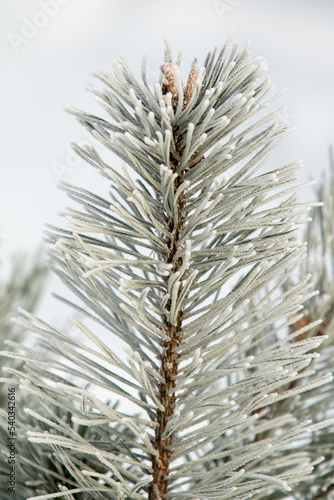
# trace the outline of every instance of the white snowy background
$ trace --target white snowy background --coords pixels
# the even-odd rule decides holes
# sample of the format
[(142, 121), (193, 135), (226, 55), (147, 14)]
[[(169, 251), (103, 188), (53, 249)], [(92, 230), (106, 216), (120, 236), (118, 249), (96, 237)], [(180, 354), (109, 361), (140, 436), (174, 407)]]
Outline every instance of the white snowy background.
[[(57, 213), (67, 205), (67, 197), (56, 187), (60, 178), (74, 184), (89, 184), (94, 191), (94, 183), (99, 180), (91, 168), (75, 157), (68, 146), (71, 141), (85, 143), (88, 139), (74, 118), (63, 111), (64, 105), (68, 104), (99, 114), (99, 107), (86, 89), (88, 83), (93, 81), (90, 72), (111, 67), (114, 58), (121, 52), (133, 72), (139, 77), (143, 53), (148, 55), (149, 77), (152, 83), (157, 80), (159, 67), (163, 60), (164, 37), (168, 38), (175, 54), (181, 49), (183, 53), (182, 72), (187, 75), (194, 56), (201, 63), (214, 46), (222, 47), (232, 28), (236, 29), (234, 40), (242, 49), (249, 39), (253, 56), (263, 56), (269, 63), (269, 73), (278, 90), (288, 88), (275, 106), (289, 106), (284, 118), (297, 130), (290, 133), (274, 154), (273, 163), (282, 164), (299, 159), (303, 160), (302, 180), (319, 179), (329, 164), (329, 147), (333, 141), (334, 121), (333, 63), (334, 59), (334, 2), (330, 0), (305, 0), (283, 1), (261, 0), (31, 0), (2, 0), (0, 4), (1, 64), (1, 168), (0, 257), (3, 262), (16, 250), (34, 251), (40, 245), (45, 222), (64, 225)], [(39, 316), (61, 327), (69, 311), (47, 294), (40, 306)], [(60, 291), (59, 284), (54, 277), (48, 289)], [(113, 165), (120, 165), (121, 161), (115, 157)]]

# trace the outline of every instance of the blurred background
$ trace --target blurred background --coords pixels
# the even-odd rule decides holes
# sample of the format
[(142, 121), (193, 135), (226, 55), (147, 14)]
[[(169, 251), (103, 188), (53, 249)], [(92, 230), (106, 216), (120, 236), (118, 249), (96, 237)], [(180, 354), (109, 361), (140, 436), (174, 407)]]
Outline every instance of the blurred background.
[[(81, 185), (96, 182), (96, 174), (70, 151), (71, 140), (83, 145), (91, 140), (72, 117), (63, 111), (64, 105), (69, 104), (97, 114), (101, 112), (86, 87), (93, 79), (88, 73), (111, 67), (114, 58), (121, 52), (133, 72), (139, 77), (143, 53), (148, 55), (148, 73), (152, 86), (159, 76), (159, 66), (163, 63), (164, 37), (168, 38), (176, 57), (179, 50), (183, 51), (182, 73), (187, 76), (194, 56), (201, 63), (214, 46), (222, 47), (232, 28), (236, 29), (234, 39), (241, 49), (250, 40), (253, 57), (262, 56), (269, 62), (269, 73), (278, 90), (288, 89), (272, 107), (289, 106), (283, 117), (296, 130), (290, 133), (273, 155), (272, 164), (283, 164), (301, 158), (305, 166), (301, 174), (302, 180), (317, 179), (329, 168), (329, 146), (333, 143), (334, 121), (334, 54), (334, 1), (298, 0), (291, 1), (255, 0), (143, 0), (1, 0), (0, 12), (2, 76), (0, 80), (2, 157), (1, 172), (0, 252), (1, 262), (19, 250), (35, 251), (41, 243), (45, 223), (65, 225), (56, 213), (66, 208), (67, 200), (63, 192), (56, 187), (59, 180)], [(61, 326), (61, 305), (55, 305), (45, 296), (40, 306), (42, 317)], [(50, 290), (60, 290), (56, 279), (49, 286)], [(312, 197), (311, 189), (302, 193), (305, 199)], [(122, 162), (116, 157), (111, 160), (116, 167)]]

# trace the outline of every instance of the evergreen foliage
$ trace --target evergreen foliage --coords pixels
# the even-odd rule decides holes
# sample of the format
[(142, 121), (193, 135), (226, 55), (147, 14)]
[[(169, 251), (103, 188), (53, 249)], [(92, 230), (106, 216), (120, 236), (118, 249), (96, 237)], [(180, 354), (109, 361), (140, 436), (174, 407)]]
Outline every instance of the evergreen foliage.
[(9, 261), (5, 271), (3, 261), (1, 264), (3, 276), (9, 271), (7, 279), (3, 277), (0, 286), (0, 295), (1, 299), (0, 308), (0, 343), (1, 349), (4, 349), (4, 340), (9, 338), (14, 341), (20, 340), (24, 333), (22, 329), (11, 323), (11, 318), (16, 312), (17, 307), (21, 307), (31, 311), (35, 308), (42, 291), (42, 286), (45, 280), (46, 270), (44, 265), (38, 261), (37, 256), (30, 258), (25, 254), (15, 254)]
[[(269, 170), (266, 166), (271, 149), (281, 141), (287, 130), (279, 111), (262, 112), (273, 100), (271, 81), (265, 77), (266, 63), (251, 57), (248, 46), (241, 53), (228, 41), (220, 53), (209, 53), (201, 68), (194, 60), (185, 86), (181, 81), (180, 56), (175, 63), (167, 45), (160, 80), (152, 91), (147, 81), (144, 59), (141, 79), (137, 81), (121, 56), (113, 62), (114, 74), (106, 70), (95, 74), (106, 86), (105, 90), (89, 87), (109, 115), (108, 120), (71, 108), (67, 108), (106, 150), (105, 157), (93, 147), (73, 147), (112, 186), (109, 198), (63, 182), (61, 186), (80, 208), (68, 208), (65, 214), (67, 229), (49, 227), (47, 236), (52, 256), (52, 268), (81, 301), (73, 306), (88, 318), (69, 320), (88, 339), (85, 343), (23, 310), (17, 324), (36, 332), (40, 339), (34, 350), (21, 346), (5, 355), (25, 361), (25, 368), (8, 370), (32, 400), (19, 423), (22, 440), (21, 461), (24, 493), (17, 498), (44, 499), (58, 498), (71, 499), (178, 500), (245, 499), (318, 498), (331, 492), (333, 415), (332, 352), (333, 271), (321, 252), (333, 263), (333, 199), (318, 193), (326, 202), (325, 213), (315, 204), (315, 220), (310, 231), (310, 253), (302, 265), (307, 250), (299, 234), (309, 206), (299, 199), (300, 185), (296, 185), (299, 161)], [(107, 149), (123, 160), (122, 173), (108, 165)], [(121, 357), (112, 349), (115, 335), (126, 344), (127, 357)], [(309, 271), (313, 270), (320, 295), (311, 286)]]
[[(27, 330), (10, 321), (15, 314), (18, 306), (31, 310), (35, 309), (42, 292), (46, 276), (46, 269), (36, 256), (32, 258), (24, 253), (13, 255), (7, 264), (7, 270), (4, 269), (4, 263), (2, 263), (3, 278), (0, 287), (1, 302), (0, 307), (0, 335), (1, 349), (5, 349), (5, 344), (14, 345), (23, 340)], [(6, 380), (3, 376), (0, 394), (0, 479), (0, 488), (1, 498), (8, 498), (10, 494), (7, 485), (9, 467), (8, 462), (8, 429), (7, 422), (8, 386), (12, 386), (12, 379)], [(1, 357), (1, 374), (6, 376), (6, 368), (9, 364), (17, 369), (23, 366), (19, 361), (14, 364), (7, 359)], [(26, 473), (24, 469), (18, 476), (18, 488), (22, 493), (31, 491), (25, 489)], [(26, 435), (21, 433), (22, 450), (27, 449), (31, 450), (32, 446), (26, 440)], [(22, 406), (28, 404), (28, 398), (21, 392), (18, 403)], [(21, 453), (17, 469), (21, 472)], [(25, 430), (25, 421), (18, 425)], [(33, 454), (37, 452), (29, 453), (29, 460)], [(5, 278), (5, 272), (9, 274)], [(27, 498), (22, 496), (16, 498)]]

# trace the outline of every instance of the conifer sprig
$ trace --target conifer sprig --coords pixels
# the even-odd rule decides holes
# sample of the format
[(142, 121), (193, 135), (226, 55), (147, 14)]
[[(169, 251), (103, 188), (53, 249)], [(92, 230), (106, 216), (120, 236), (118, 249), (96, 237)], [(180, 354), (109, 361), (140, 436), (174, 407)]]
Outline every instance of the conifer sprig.
[[(135, 78), (121, 56), (113, 62), (114, 73), (105, 71), (95, 74), (106, 86), (105, 90), (89, 87), (110, 118), (103, 119), (73, 108), (68, 109), (99, 143), (123, 160), (122, 173), (109, 165), (96, 148), (74, 146), (75, 151), (113, 184), (109, 199), (63, 182), (61, 186), (81, 208), (69, 208), (64, 214), (68, 229), (49, 228), (47, 236), (54, 262), (52, 268), (83, 303), (75, 306), (111, 335), (103, 340), (96, 328), (76, 319), (71, 321), (89, 340), (85, 344), (26, 312), (18, 322), (40, 334), (43, 357), (22, 347), (21, 352), (6, 354), (27, 361), (24, 374), (13, 370), (23, 389), (41, 399), (49, 415), (28, 408), (27, 413), (47, 427), (49, 432), (29, 431), (29, 441), (53, 452), (76, 487), (58, 482), (59, 493), (40, 492), (30, 500), (62, 497), (71, 498), (101, 498), (142, 500), (284, 498), (297, 481), (312, 481), (312, 469), (322, 459), (304, 451), (305, 437), (331, 424), (332, 420), (296, 419), (289, 410), (266, 417), (267, 409), (331, 382), (331, 374), (310, 372), (305, 384), (291, 384), (306, 373), (324, 337), (318, 336), (296, 341), (297, 336), (321, 323), (319, 319), (290, 334), (289, 329), (299, 318), (303, 303), (314, 296), (308, 275), (282, 292), (285, 283), (295, 273), (305, 254), (305, 246), (299, 239), (299, 226), (306, 221), (307, 205), (299, 200), (296, 182), (299, 161), (269, 170), (263, 169), (271, 150), (283, 139), (288, 127), (279, 120), (280, 110), (265, 115), (262, 111), (273, 101), (271, 80), (264, 77), (266, 62), (251, 57), (248, 46), (239, 53), (229, 40), (220, 53), (209, 53), (202, 67), (194, 60), (185, 87), (182, 82), (179, 59), (176, 64), (167, 45), (160, 81), (151, 89), (146, 79), (145, 60), (140, 81)], [(96, 392), (102, 388), (113, 402), (117, 398), (137, 406), (137, 415), (123, 407), (117, 409)], [(127, 359), (116, 354), (111, 347), (113, 334), (126, 343)], [(71, 424), (58, 417), (53, 407), (73, 415)]]

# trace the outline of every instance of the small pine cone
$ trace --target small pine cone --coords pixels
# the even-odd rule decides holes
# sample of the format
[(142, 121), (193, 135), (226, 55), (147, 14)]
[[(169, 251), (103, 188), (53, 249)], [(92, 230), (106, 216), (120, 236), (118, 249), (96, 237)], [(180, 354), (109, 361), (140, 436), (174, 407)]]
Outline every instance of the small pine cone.
[(196, 80), (197, 80), (198, 68), (197, 64), (194, 64), (192, 67), (188, 78), (187, 85), (184, 91), (184, 96), (183, 109), (187, 108), (186, 107), (189, 103), (193, 94), (195, 86)]
[[(165, 63), (160, 68), (165, 77), (163, 82), (162, 89), (162, 94), (165, 95), (170, 92), (172, 96), (172, 105), (175, 112), (178, 104), (179, 97), (177, 89), (175, 82), (175, 72), (180, 69), (177, 64)], [(186, 88), (184, 88), (181, 81), (182, 88), (184, 93), (183, 104), (183, 110), (186, 108), (190, 101), (193, 94), (197, 77), (198, 72), (198, 68), (197, 64), (194, 64), (191, 69), (188, 79)], [(164, 98), (166, 105), (167, 103), (165, 96)]]
[[(163, 82), (162, 91), (163, 94), (167, 94), (169, 91), (172, 95), (172, 104), (174, 109), (176, 109), (178, 102), (178, 94), (177, 89), (175, 83), (175, 73), (180, 67), (176, 64), (165, 63), (160, 69), (165, 76), (165, 78)], [(166, 105), (167, 103), (165, 99)]]

